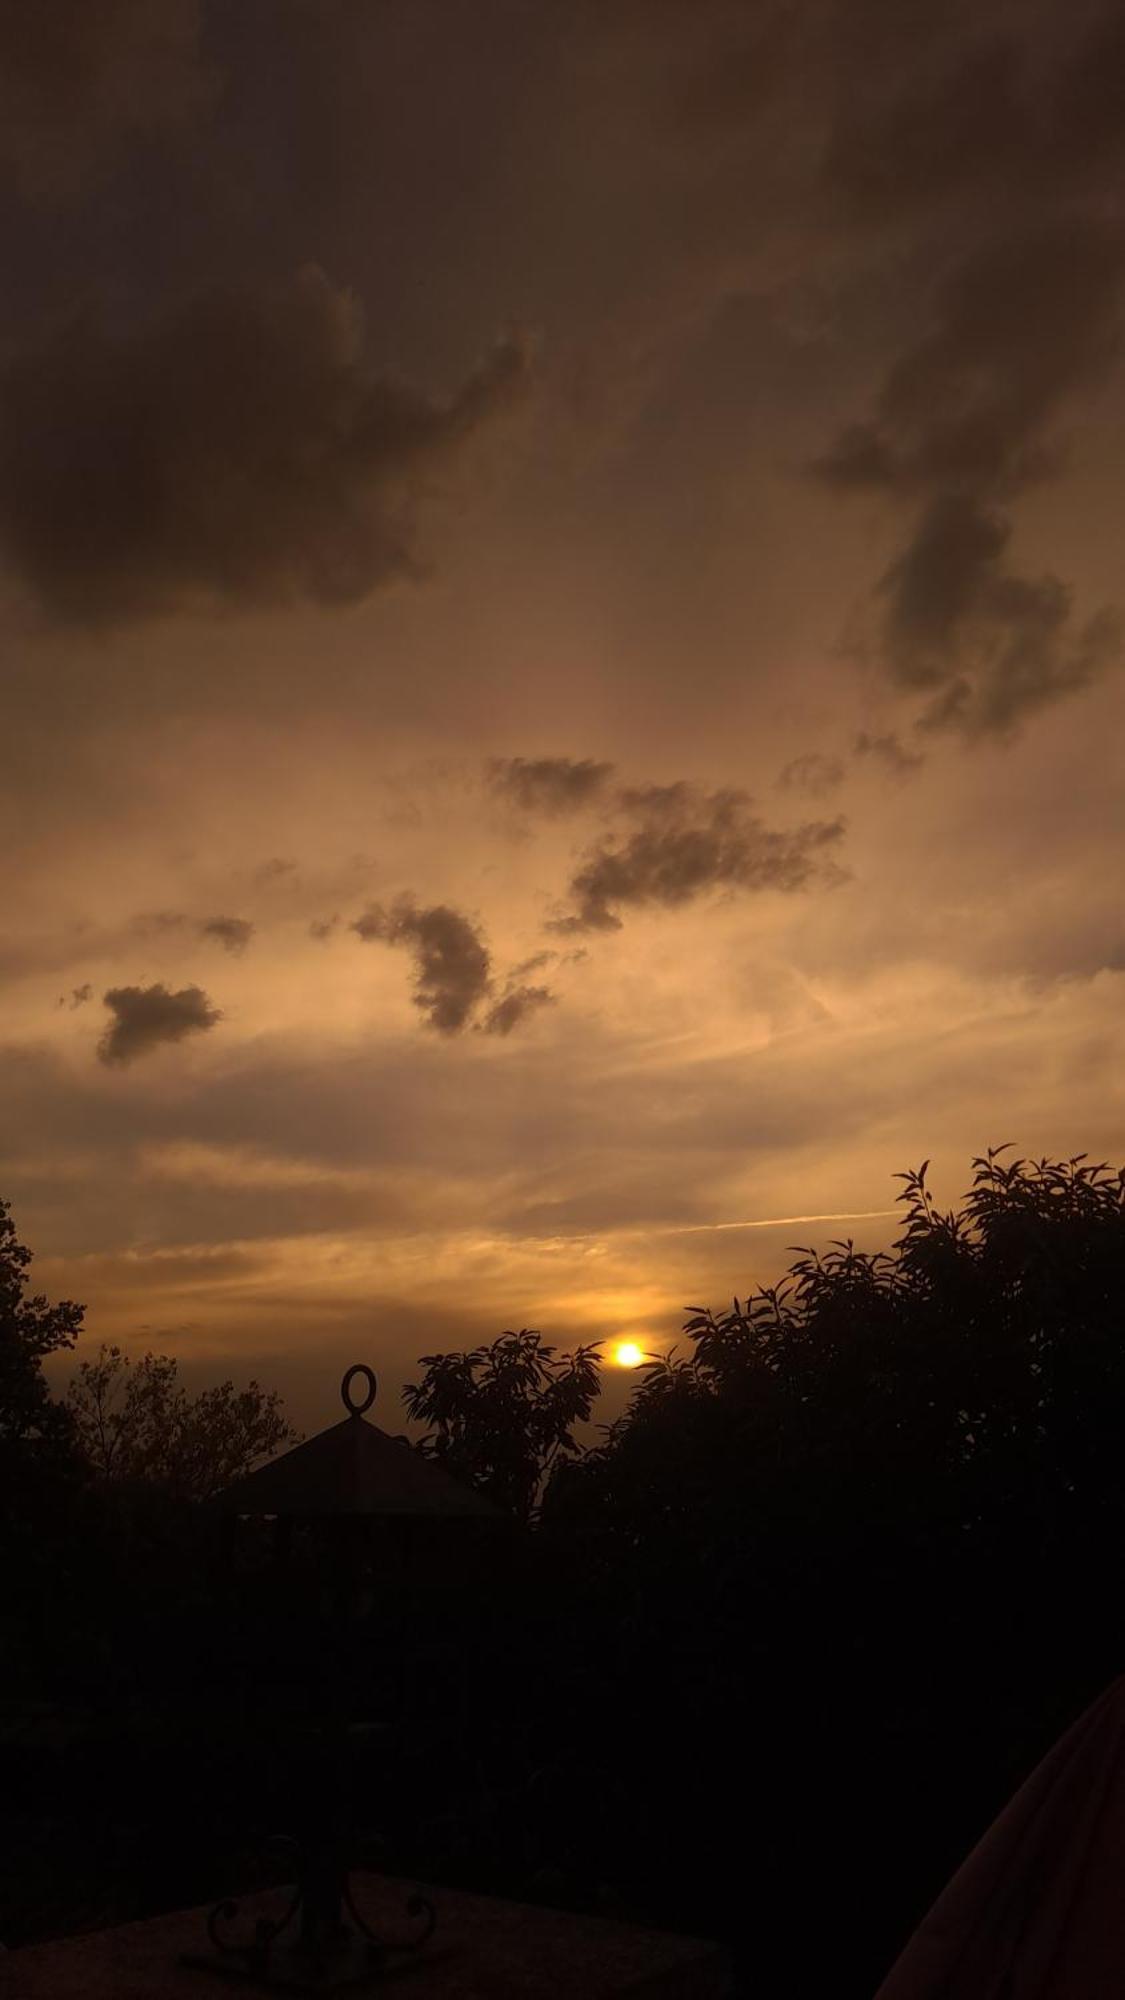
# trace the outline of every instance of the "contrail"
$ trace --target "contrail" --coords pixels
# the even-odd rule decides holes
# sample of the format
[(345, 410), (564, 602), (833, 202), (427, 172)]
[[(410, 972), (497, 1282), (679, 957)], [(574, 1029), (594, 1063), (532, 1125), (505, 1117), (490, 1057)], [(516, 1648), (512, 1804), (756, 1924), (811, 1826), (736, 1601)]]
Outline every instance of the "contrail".
[(886, 1218), (899, 1215), (901, 1211), (897, 1207), (892, 1209), (792, 1215), (783, 1217), (721, 1222), (697, 1225), (672, 1226), (658, 1233), (710, 1233), (720, 1231), (759, 1229), (831, 1221)]

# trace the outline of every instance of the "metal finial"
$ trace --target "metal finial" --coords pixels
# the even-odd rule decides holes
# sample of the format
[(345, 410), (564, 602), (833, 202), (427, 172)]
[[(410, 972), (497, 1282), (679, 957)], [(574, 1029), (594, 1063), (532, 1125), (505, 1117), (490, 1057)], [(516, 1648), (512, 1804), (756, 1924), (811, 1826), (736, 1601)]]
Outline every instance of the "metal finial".
[[(341, 1384), (341, 1396), (346, 1409), (353, 1415), (359, 1416), (369, 1409), (376, 1399), (377, 1389), (377, 1379), (373, 1370), (365, 1364), (354, 1364), (344, 1374)], [(356, 1376), (366, 1377), (368, 1392), (365, 1400), (358, 1403), (352, 1400), (351, 1385)]]

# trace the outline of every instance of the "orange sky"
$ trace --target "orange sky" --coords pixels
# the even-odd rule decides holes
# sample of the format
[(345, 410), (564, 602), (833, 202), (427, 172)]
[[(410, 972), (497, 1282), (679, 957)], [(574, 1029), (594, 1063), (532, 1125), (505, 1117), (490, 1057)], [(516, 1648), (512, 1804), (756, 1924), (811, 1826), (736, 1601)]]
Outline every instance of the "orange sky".
[(5, 635), (2, 1181), (44, 1287), (88, 1301), (88, 1337), (177, 1353), (192, 1380), (254, 1372), (287, 1392), (300, 1422), (330, 1420), (341, 1367), (368, 1358), (393, 1392), (419, 1354), (527, 1324), (562, 1342), (625, 1334), (667, 1348), (687, 1303), (721, 1302), (779, 1274), (791, 1242), (890, 1239), (896, 1172), (930, 1155), (939, 1194), (956, 1197), (975, 1151), (1011, 1138), (1023, 1152), (1122, 1156), (1121, 681), (1117, 638), (1124, 35), (1113, 7), (671, 4), (458, 7), (453, 1), (53, 4), (0, 24), (0, 209), (12, 278), (0, 364), (0, 609)]

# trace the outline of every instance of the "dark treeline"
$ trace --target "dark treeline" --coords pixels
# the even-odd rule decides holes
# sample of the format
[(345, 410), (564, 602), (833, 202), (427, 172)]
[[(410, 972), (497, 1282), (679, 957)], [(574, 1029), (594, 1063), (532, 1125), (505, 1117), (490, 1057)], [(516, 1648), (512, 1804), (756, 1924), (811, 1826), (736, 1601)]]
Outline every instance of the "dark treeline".
[[(405, 1399), (429, 1453), (498, 1501), (520, 1528), (472, 1551), (312, 1534), (281, 1564), (265, 1533), (223, 1541), (207, 1499), (219, 1486), (292, 1438), (276, 1399), (255, 1386), (184, 1398), (169, 1364), (100, 1353), (60, 1404), (48, 1395), (40, 1363), (79, 1334), (81, 1309), (27, 1298), (26, 1258), (7, 1219), (0, 1226), (0, 1517), (6, 1584), (1, 1615), (9, 1687), (7, 1831), (23, 1857), (1, 1889), (0, 1936), (6, 1943), (221, 1892), (240, 1847), (284, 1816), (302, 1768), (348, 1791), (356, 1825), (381, 1835), (388, 1864), (408, 1872), (725, 1937), (758, 1994), (868, 1994), (952, 1868), (1059, 1730), (1122, 1666), (1121, 1555), (1125, 1501), (1125, 1176), (1091, 1164), (1011, 1161), (1005, 1151), (981, 1158), (960, 1208), (940, 1213), (921, 1172), (904, 1177), (904, 1230), (891, 1253), (801, 1252), (779, 1286), (687, 1318), (682, 1348), (643, 1369), (625, 1415), (582, 1446), (599, 1387), (598, 1350), (559, 1355), (528, 1331), (466, 1355), (428, 1355)], [(329, 1711), (353, 1725), (347, 1762), (316, 1732)]]

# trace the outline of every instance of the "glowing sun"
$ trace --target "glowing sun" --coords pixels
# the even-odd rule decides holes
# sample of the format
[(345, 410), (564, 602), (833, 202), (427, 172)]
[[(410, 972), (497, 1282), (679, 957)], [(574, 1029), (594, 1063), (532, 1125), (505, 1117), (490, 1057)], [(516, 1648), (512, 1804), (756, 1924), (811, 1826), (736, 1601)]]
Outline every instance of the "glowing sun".
[(624, 1340), (617, 1343), (614, 1352), (614, 1360), (617, 1365), (624, 1368), (635, 1368), (644, 1361), (644, 1352), (636, 1342), (629, 1340)]

